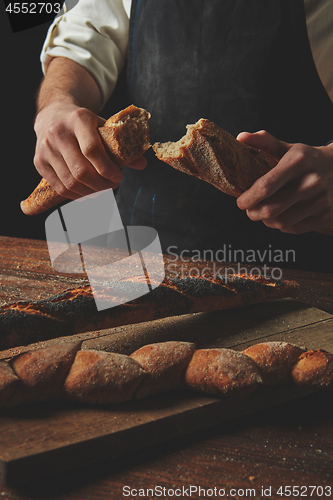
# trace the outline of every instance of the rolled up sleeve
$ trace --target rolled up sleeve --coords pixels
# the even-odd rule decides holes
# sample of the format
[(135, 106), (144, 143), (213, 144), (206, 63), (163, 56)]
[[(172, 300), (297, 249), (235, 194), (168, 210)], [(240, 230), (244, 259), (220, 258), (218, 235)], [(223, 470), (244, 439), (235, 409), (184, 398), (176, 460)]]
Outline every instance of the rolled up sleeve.
[(104, 105), (112, 93), (118, 77), (127, 56), (128, 42), (129, 19), (122, 0), (79, 0), (76, 6), (56, 19), (50, 27), (42, 49), (41, 56), (42, 69), (45, 75), (50, 60), (54, 57), (66, 57), (76, 62), (85, 68), (93, 77), (99, 87)]

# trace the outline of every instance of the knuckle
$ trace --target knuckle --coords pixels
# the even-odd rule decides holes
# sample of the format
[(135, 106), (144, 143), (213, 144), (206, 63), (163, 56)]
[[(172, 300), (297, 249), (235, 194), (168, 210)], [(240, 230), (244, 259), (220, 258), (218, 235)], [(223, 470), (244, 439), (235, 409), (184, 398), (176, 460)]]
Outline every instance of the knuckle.
[(269, 133), (266, 130), (262, 129), (261, 131), (260, 129), (257, 133), (257, 135), (262, 136), (260, 137), (265, 138), (267, 139), (271, 137)]
[(51, 124), (50, 123), (48, 130), (48, 135), (47, 135), (44, 140), (44, 144), (51, 140), (49, 139), (57, 138), (61, 138), (64, 136), (65, 132), (65, 127), (63, 123), (61, 122), (55, 122)]
[(325, 186), (323, 186), (321, 177), (315, 171), (307, 176), (305, 187), (308, 189), (313, 190), (321, 189)]
[(77, 183), (76, 179), (73, 177), (67, 177), (67, 178), (62, 180), (64, 187), (67, 191), (73, 191)]
[(262, 218), (265, 219), (271, 219), (275, 217), (276, 211), (272, 206), (267, 205), (263, 207), (262, 208), (261, 212), (262, 214)]
[(64, 184), (60, 184), (56, 186), (55, 189), (60, 196), (66, 197), (67, 193), (68, 195), (68, 190), (66, 188)]
[(86, 158), (92, 158), (97, 156), (98, 150), (98, 144), (95, 142), (86, 142), (81, 148), (81, 150), (83, 154)]
[(307, 158), (308, 160), (308, 148), (305, 144), (298, 143), (293, 146), (292, 152), (293, 154), (294, 163), (299, 166), (301, 165), (303, 166), (308, 163)]
[(75, 181), (75, 180), (80, 181), (81, 181), (85, 178), (86, 174), (86, 169), (81, 165), (77, 165), (73, 167), (72, 172), (73, 178), (74, 176), (74, 183)]
[(265, 177), (261, 177), (257, 182), (257, 189), (258, 193), (261, 197), (266, 198), (270, 193), (270, 182)]
[(89, 122), (92, 118), (92, 114), (88, 109), (84, 108), (80, 107), (82, 108), (78, 108), (71, 112), (70, 119), (74, 121), (74, 122), (79, 121), (87, 122), (89, 119)]

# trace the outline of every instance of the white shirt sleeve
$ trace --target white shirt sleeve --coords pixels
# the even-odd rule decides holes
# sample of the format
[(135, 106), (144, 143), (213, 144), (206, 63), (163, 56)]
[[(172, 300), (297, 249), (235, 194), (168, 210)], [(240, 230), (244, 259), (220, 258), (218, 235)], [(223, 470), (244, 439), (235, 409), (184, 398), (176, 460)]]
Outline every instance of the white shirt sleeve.
[(129, 2), (121, 0), (80, 0), (73, 8), (56, 19), (50, 27), (42, 49), (41, 56), (42, 69), (45, 75), (48, 65), (52, 57), (66, 57), (76, 62), (82, 66), (92, 75), (100, 89), (103, 105), (109, 98), (115, 86), (119, 74), (127, 57), (129, 22)]

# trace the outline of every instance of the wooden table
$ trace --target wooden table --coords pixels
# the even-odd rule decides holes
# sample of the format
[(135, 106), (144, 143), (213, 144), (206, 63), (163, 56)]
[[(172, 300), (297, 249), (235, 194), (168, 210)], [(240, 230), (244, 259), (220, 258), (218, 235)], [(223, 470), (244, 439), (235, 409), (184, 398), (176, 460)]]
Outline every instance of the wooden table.
[[(287, 498), (288, 488), (279, 494), (279, 486), (295, 488), (291, 498), (296, 497), (298, 492), (313, 498), (333, 498), (333, 393), (315, 393), (281, 405), (244, 417), (134, 452), (121, 458), (104, 460), (75, 470), (21, 485), (0, 487), (0, 498), (13, 499), (51, 498), (56, 499), (97, 499), (148, 498), (200, 498), (198, 490), (201, 486), (201, 498), (219, 498), (218, 491), (232, 498)], [(50, 266), (45, 242), (2, 237), (0, 241), (0, 302), (43, 298), (84, 282), (84, 278), (76, 276), (66, 277), (58, 275)], [(297, 280), (300, 285), (298, 298), (310, 305), (333, 314), (333, 276), (299, 271), (284, 271), (284, 278)], [(323, 487), (315, 490), (309, 486)]]

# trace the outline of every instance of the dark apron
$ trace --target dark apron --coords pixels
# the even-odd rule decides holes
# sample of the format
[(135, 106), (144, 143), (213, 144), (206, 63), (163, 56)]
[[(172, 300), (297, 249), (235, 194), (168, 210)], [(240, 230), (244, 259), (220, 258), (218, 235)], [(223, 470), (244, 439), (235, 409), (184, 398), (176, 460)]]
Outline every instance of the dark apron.
[[(307, 36), (303, 0), (133, 0), (131, 13), (128, 70), (129, 102), (148, 110), (152, 116), (150, 122), (151, 142), (177, 141), (186, 133), (186, 124), (195, 122), (201, 117), (210, 119), (235, 136), (242, 131), (254, 132), (264, 128), (277, 138), (290, 142), (301, 142), (312, 145), (323, 145), (333, 138), (333, 106), (319, 78), (313, 61)], [(117, 200), (124, 224), (152, 226), (158, 231), (164, 252), (198, 251), (211, 250), (213, 254), (222, 249), (265, 252), (265, 250), (280, 250), (294, 249), (296, 258), (280, 261), (279, 266), (328, 271), (332, 249), (332, 239), (312, 233), (298, 236), (284, 234), (277, 230), (268, 228), (261, 222), (251, 222), (244, 212), (237, 208), (236, 199), (224, 194), (209, 184), (177, 171), (156, 159), (151, 149), (147, 154), (148, 166), (144, 171), (135, 171), (125, 167), (123, 180), (117, 194)], [(268, 257), (265, 262), (278, 266)]]

